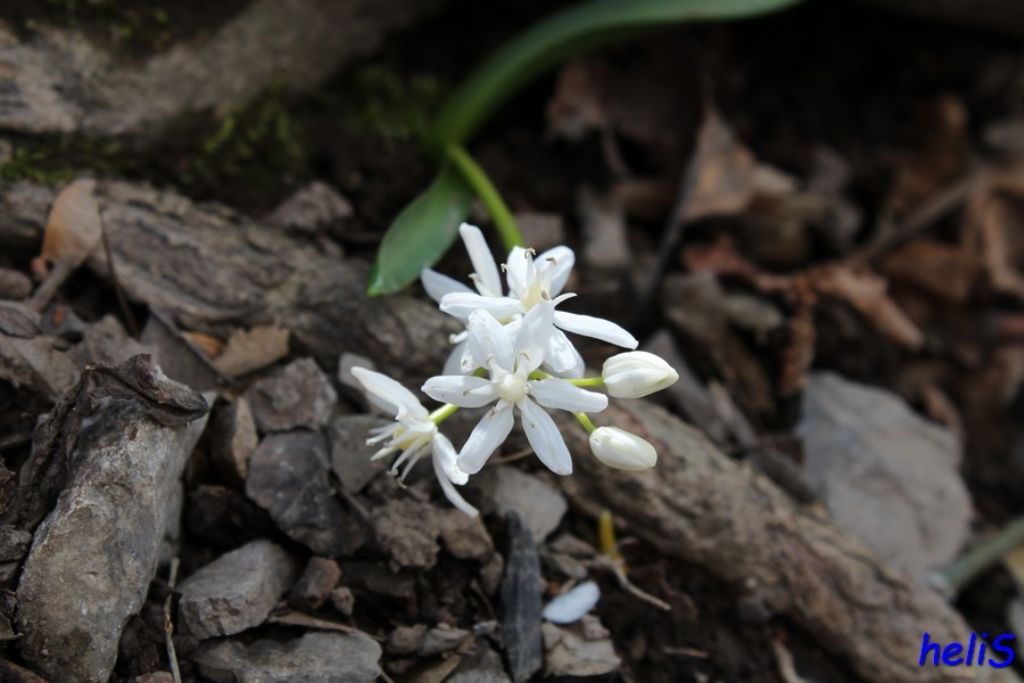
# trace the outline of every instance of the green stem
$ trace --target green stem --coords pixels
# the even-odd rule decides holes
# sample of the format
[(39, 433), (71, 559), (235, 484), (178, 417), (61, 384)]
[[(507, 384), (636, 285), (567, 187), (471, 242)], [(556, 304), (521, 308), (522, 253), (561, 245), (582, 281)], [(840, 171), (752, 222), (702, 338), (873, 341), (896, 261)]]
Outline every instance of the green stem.
[(574, 415), (580, 423), (586, 430), (589, 434), (595, 431), (596, 427), (585, 412), (575, 412)]
[(950, 597), (954, 597), (979, 575), (987, 570), (1013, 549), (1024, 542), (1024, 515), (1011, 522), (988, 538), (981, 542), (961, 557), (935, 575), (933, 582), (941, 590)]
[(800, 0), (631, 0), (592, 0), (569, 8), (534, 25), (507, 42), (472, 72), (446, 100), (428, 135), (428, 144), (435, 153), (443, 152), (446, 145), (465, 143), (489, 116), (509, 98), (534, 79), (568, 57), (636, 34), (641, 31), (682, 23), (732, 20), (762, 15), (798, 4)]
[(513, 216), (496, 188), (483, 169), (469, 154), (465, 149), (457, 145), (449, 145), (444, 153), (461, 173), (469, 186), (476, 192), (489, 213), (507, 251), (516, 246), (526, 247), (526, 243), (514, 220)]
[(603, 377), (592, 377), (588, 378), (569, 379), (568, 381), (572, 384), (579, 387), (599, 387), (604, 385)]
[(460, 407), (452, 404), (445, 404), (445, 405), (435, 410), (429, 414), (429, 418), (436, 424), (439, 424), (456, 412)]

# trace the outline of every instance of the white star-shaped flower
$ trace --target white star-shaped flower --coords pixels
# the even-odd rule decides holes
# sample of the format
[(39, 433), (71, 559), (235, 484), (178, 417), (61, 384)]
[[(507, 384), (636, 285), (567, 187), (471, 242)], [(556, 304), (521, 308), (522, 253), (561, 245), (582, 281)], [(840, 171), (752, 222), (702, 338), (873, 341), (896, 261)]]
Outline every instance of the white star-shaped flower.
[(608, 400), (605, 395), (584, 390), (561, 378), (530, 376), (543, 364), (553, 331), (554, 302), (542, 300), (530, 308), (516, 328), (514, 343), (507, 326), (503, 326), (488, 309), (477, 309), (468, 315), (468, 346), (475, 367), (484, 368), (487, 376), (448, 375), (431, 378), (423, 387), (424, 393), (437, 400), (468, 408), (478, 408), (494, 404), (476, 426), (460, 452), (457, 462), (459, 468), (469, 474), (477, 474), (495, 450), (508, 436), (514, 424), (513, 408), (519, 408), (524, 431), (531, 446), (541, 461), (556, 474), (566, 475), (572, 473), (572, 460), (564, 440), (554, 421), (542, 407), (577, 412), (598, 412), (607, 407)]
[[(514, 247), (505, 265), (508, 293), (504, 295), (498, 267), (480, 230), (470, 224), (462, 224), (460, 232), (474, 269), (471, 277), (476, 287), (475, 292), (464, 284), (430, 269), (424, 269), (421, 280), (428, 294), (440, 304), (441, 310), (467, 323), (473, 311), (485, 310), (502, 324), (513, 326), (510, 332), (514, 337), (518, 321), (541, 302), (551, 302), (554, 306), (575, 295), (562, 293), (575, 262), (574, 252), (566, 246), (557, 246), (536, 256), (532, 250)], [(557, 374), (570, 377), (581, 377), (584, 370), (584, 360), (564, 332), (569, 332), (597, 339), (629, 349), (635, 349), (639, 343), (628, 331), (613, 322), (600, 318), (555, 310), (552, 319), (553, 329), (545, 351), (544, 367)], [(445, 367), (445, 374), (471, 373), (475, 368), (464, 334), (452, 338), (456, 345)]]
[(468, 480), (468, 475), (457, 466), (457, 454), (450, 440), (440, 432), (430, 414), (413, 393), (396, 381), (380, 373), (357, 367), (352, 369), (352, 373), (364, 388), (373, 404), (394, 415), (396, 423), (372, 430), (373, 435), (366, 443), (383, 445), (372, 457), (373, 461), (400, 451), (391, 469), (394, 474), (404, 465), (400, 478), (404, 480), (413, 466), (430, 450), (435, 474), (444, 494), (453, 505), (470, 516), (476, 516), (479, 512), (459, 494), (454, 485), (464, 485)]

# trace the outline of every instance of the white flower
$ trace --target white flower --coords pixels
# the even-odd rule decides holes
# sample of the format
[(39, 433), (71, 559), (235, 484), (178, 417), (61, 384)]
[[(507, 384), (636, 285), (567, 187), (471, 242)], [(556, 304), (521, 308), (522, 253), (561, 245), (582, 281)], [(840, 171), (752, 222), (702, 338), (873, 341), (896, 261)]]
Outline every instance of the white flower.
[[(479, 229), (469, 224), (462, 224), (460, 232), (474, 268), (472, 276), (477, 292), (455, 280), (429, 269), (423, 271), (421, 279), (428, 294), (439, 302), (441, 310), (465, 322), (475, 310), (486, 310), (501, 323), (514, 325), (538, 303), (550, 301), (556, 306), (575, 294), (561, 294), (575, 262), (574, 252), (566, 246), (557, 246), (534, 257), (534, 251), (516, 247), (510, 252), (505, 268), (509, 292), (505, 295), (501, 285), (498, 268)], [(555, 310), (553, 320), (554, 330), (545, 349), (545, 367), (558, 374), (573, 377), (583, 376), (584, 360), (564, 332), (570, 332), (594, 338), (626, 348), (635, 349), (638, 341), (621, 326), (604, 319)], [(445, 374), (452, 374), (457, 366), (462, 373), (472, 372), (475, 368), (462, 335), (457, 335), (451, 340), (458, 343), (445, 367)]]
[(675, 383), (678, 379), (678, 374), (665, 360), (654, 354), (642, 351), (633, 351), (618, 354), (607, 359), (602, 367), (602, 376), (606, 389), (611, 396), (619, 398), (639, 398), (659, 391)]
[(592, 581), (587, 581), (578, 585), (567, 592), (554, 598), (544, 609), (541, 616), (548, 621), (559, 624), (567, 624), (577, 621), (590, 612), (597, 603), (600, 597), (600, 588)]
[(398, 382), (382, 374), (359, 367), (354, 367), (352, 373), (368, 394), (372, 402), (395, 415), (396, 423), (372, 430), (373, 437), (367, 440), (369, 444), (385, 443), (371, 458), (376, 460), (396, 452), (402, 452), (393, 464), (391, 470), (395, 474), (401, 466), (406, 465), (400, 476), (403, 481), (413, 466), (430, 448), (435, 474), (444, 494), (453, 505), (474, 518), (479, 512), (460, 496), (453, 484), (463, 485), (468, 481), (468, 475), (458, 468), (456, 451), (449, 439), (439, 432), (428, 411), (412, 393)]
[(652, 468), (657, 464), (657, 453), (652, 444), (640, 437), (622, 429), (615, 427), (604, 426), (598, 428), (591, 433), (589, 439), (590, 448), (595, 456), (604, 464), (617, 469), (632, 471), (640, 471)]
[(495, 403), (476, 426), (460, 452), (457, 463), (465, 473), (474, 474), (480, 470), (497, 447), (505, 441), (514, 424), (513, 406), (519, 409), (527, 439), (540, 460), (555, 473), (565, 475), (572, 472), (571, 457), (563, 438), (552, 418), (538, 404), (550, 408), (571, 411), (598, 412), (607, 406), (607, 396), (581, 389), (565, 380), (557, 378), (531, 379), (529, 375), (542, 365), (552, 332), (553, 303), (545, 301), (531, 308), (518, 327), (514, 344), (508, 332), (491, 313), (483, 309), (470, 313), (468, 324), (468, 343), (475, 367), (484, 367), (489, 377), (450, 375), (431, 378), (423, 387), (423, 392), (437, 400), (468, 408), (478, 408)]

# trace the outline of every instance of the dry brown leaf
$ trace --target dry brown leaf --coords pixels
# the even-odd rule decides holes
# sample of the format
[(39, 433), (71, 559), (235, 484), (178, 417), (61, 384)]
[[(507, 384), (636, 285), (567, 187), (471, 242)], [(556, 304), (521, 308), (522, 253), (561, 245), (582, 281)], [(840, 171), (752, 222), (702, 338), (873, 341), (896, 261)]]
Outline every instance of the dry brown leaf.
[(746, 209), (754, 197), (757, 189), (758, 162), (748, 148), (744, 146), (716, 112), (708, 110), (698, 134), (693, 166), (697, 173), (684, 216), (686, 222), (709, 216), (738, 213)]
[(895, 341), (912, 349), (920, 349), (926, 340), (920, 329), (887, 294), (888, 285), (886, 280), (877, 274), (865, 268), (857, 268), (844, 264), (836, 264), (818, 269), (813, 273), (814, 286), (818, 292), (844, 300), (872, 322), (877, 329)]
[(285, 357), (289, 349), (289, 330), (274, 325), (254, 327), (250, 330), (237, 330), (232, 333), (222, 351), (213, 364), (225, 377), (234, 378), (267, 366)]
[(216, 338), (201, 332), (193, 331), (183, 331), (181, 334), (188, 342), (201, 351), (210, 359), (214, 359), (219, 357), (224, 349), (224, 342)]
[(930, 239), (919, 239), (906, 244), (884, 258), (880, 267), (888, 277), (917, 287), (945, 301), (960, 304), (966, 302), (981, 271), (981, 264), (977, 255), (961, 246), (953, 246)]
[(69, 184), (57, 195), (48, 217), (40, 256), (33, 262), (33, 268), (45, 276), (49, 267), (60, 262), (65, 263), (71, 271), (81, 265), (100, 241), (102, 232), (99, 208), (94, 194), (96, 183), (93, 179), (79, 179)]
[(965, 211), (963, 239), (966, 248), (979, 254), (990, 283), (996, 291), (1024, 299), (1024, 278), (1017, 266), (1024, 251), (1024, 211), (1020, 208), (1024, 199), (1024, 169), (1019, 167), (987, 176), (969, 198)]

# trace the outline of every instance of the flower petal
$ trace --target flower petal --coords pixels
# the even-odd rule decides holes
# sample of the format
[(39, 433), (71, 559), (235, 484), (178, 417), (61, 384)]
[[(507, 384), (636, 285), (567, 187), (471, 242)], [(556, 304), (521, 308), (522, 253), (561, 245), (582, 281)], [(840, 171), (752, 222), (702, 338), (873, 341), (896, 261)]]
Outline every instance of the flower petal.
[(482, 407), (496, 400), (497, 396), (494, 386), (490, 380), (479, 377), (462, 375), (438, 376), (430, 378), (422, 387), (422, 391), (432, 398), (443, 403), (449, 403), (466, 408), (477, 408)]
[(399, 382), (383, 374), (360, 367), (353, 367), (352, 372), (353, 376), (358, 380), (375, 404), (395, 414), (409, 413), (414, 416), (424, 416), (428, 413), (416, 396)]
[(475, 517), (480, 513), (464, 499), (453, 486), (453, 482), (461, 485), (468, 481), (468, 475), (458, 470), (455, 463), (457, 456), (451, 443), (445, 436), (438, 434), (434, 440), (432, 449), (433, 453), (432, 461), (436, 477), (446, 498), (458, 509), (471, 517)]
[(497, 265), (480, 229), (467, 223), (463, 223), (460, 227), (459, 231), (475, 271), (477, 289), (482, 295), (492, 297), (502, 297), (502, 291), (501, 282)]
[(543, 406), (548, 408), (564, 410), (572, 412), (599, 412), (605, 409), (609, 403), (606, 395), (582, 389), (565, 380), (556, 378), (530, 382), (530, 396)]
[(572, 473), (572, 462), (570, 454), (563, 437), (550, 415), (542, 408), (528, 399), (524, 399), (517, 404), (521, 412), (524, 431), (532, 448), (542, 463), (555, 473), (561, 475), (567, 475)]
[(491, 358), (502, 368), (508, 371), (513, 369), (514, 359), (512, 342), (502, 326), (490, 313), (484, 310), (480, 310), (472, 313), (469, 318), (468, 326), (469, 336), (468, 343), (476, 367), (487, 366)]
[(462, 320), (467, 320), (472, 313), (477, 310), (486, 310), (499, 319), (505, 319), (522, 312), (522, 305), (519, 300), (505, 297), (492, 297), (466, 292), (456, 292), (445, 295), (441, 300), (440, 309), (444, 312)]
[(548, 301), (544, 301), (534, 306), (524, 317), (517, 334), (515, 344), (516, 360), (529, 372), (540, 366), (544, 360), (551, 335), (555, 331), (553, 325), (554, 305)]
[(561, 330), (555, 328), (550, 338), (545, 357), (545, 366), (559, 376), (576, 378), (584, 376), (585, 364), (582, 357), (568, 338)]
[(448, 276), (428, 268), (421, 272), (421, 282), (427, 294), (434, 300), (439, 303), (446, 294), (458, 292), (473, 292), (470, 288), (462, 283)]
[(563, 245), (559, 245), (542, 253), (534, 259), (539, 266), (547, 268), (547, 275), (550, 285), (550, 295), (553, 297), (558, 295), (566, 285), (575, 262), (575, 256), (572, 249)]
[(514, 421), (512, 407), (508, 403), (491, 409), (480, 421), (470, 435), (460, 452), (457, 462), (459, 469), (471, 475), (480, 471), (490, 456), (507, 438), (513, 426)]
[(454, 375), (471, 373), (474, 368), (464, 369), (464, 360), (466, 365), (472, 365), (472, 360), (470, 356), (467, 339), (464, 339), (455, 345), (447, 358), (442, 371), (442, 375)]
[(630, 333), (620, 326), (606, 319), (560, 311), (556, 311), (554, 315), (554, 323), (557, 327), (570, 332), (597, 339), (625, 348), (634, 349), (638, 346), (638, 342)]
[(530, 263), (531, 257), (528, 250), (517, 246), (510, 251), (506, 264), (506, 278), (511, 294), (521, 297), (526, 293), (530, 283)]

